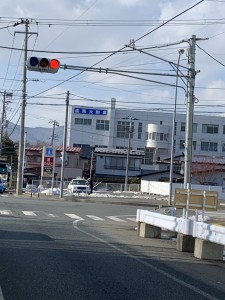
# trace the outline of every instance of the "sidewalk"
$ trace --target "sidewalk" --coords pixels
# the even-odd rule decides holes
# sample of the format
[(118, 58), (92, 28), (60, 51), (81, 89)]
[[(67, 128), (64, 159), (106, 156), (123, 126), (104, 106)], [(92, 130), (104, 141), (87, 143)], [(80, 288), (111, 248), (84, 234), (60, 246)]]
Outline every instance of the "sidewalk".
[(58, 194), (52, 195), (48, 195), (40, 193), (41, 194), (33, 193), (26, 193), (21, 195), (22, 197), (39, 199), (42, 200), (48, 200), (76, 202), (91, 203), (103, 203), (123, 205), (145, 206), (146, 207), (168, 207), (168, 197), (160, 195), (149, 195), (143, 194), (139, 192), (94, 192), (89, 195), (83, 194), (72, 194), (65, 191), (64, 190), (62, 199)]

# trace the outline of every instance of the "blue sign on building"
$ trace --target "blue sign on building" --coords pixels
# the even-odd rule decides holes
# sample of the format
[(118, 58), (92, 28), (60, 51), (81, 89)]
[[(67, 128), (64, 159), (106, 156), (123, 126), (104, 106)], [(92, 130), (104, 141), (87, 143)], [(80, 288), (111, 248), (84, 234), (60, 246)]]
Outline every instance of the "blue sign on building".
[(45, 150), (45, 156), (49, 156), (47, 157), (51, 156), (54, 156), (54, 148), (50, 147), (46, 147)]
[(107, 110), (98, 109), (82, 108), (74, 108), (74, 113), (78, 114), (82, 114), (97, 115), (107, 115)]

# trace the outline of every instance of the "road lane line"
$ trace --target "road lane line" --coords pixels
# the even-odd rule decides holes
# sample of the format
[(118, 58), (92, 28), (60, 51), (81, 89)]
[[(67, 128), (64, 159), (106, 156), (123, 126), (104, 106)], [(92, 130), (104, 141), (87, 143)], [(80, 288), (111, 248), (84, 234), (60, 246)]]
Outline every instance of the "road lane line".
[(37, 216), (37, 214), (36, 214), (32, 211), (22, 211), (23, 214), (27, 216)]
[(103, 221), (105, 220), (97, 216), (91, 215), (86, 215), (87, 217), (97, 221)]
[(183, 286), (206, 298), (206, 299), (213, 300), (219, 300), (219, 299), (199, 288), (194, 286), (194, 285), (187, 283), (181, 279), (163, 270), (158, 267), (156, 267), (152, 264), (138, 257), (133, 255), (125, 250), (115, 245), (110, 243), (102, 238), (99, 237), (91, 233), (86, 231), (79, 226), (79, 220), (73, 222), (73, 228), (77, 230), (101, 242), (105, 244), (115, 250), (125, 255), (143, 265), (154, 271)]
[(126, 222), (126, 221), (115, 216), (108, 216), (106, 217), (114, 221), (119, 222)]
[(66, 214), (65, 212), (65, 215), (73, 219), (84, 220), (84, 219), (74, 214)]

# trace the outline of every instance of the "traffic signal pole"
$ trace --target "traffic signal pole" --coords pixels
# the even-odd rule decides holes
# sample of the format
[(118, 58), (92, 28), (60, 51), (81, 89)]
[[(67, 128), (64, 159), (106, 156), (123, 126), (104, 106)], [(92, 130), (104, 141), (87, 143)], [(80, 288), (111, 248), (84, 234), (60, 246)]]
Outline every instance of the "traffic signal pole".
[(24, 144), (25, 124), (25, 116), (26, 96), (26, 90), (27, 70), (26, 66), (27, 56), (28, 36), (28, 28), (29, 22), (27, 19), (25, 22), (25, 41), (24, 60), (23, 81), (22, 103), (21, 106), (21, 114), (20, 135), (19, 149), (18, 160), (18, 164), (17, 181), (16, 192), (17, 196), (22, 194), (23, 180), (23, 166), (24, 148)]
[(30, 21), (27, 19), (22, 21), (22, 24), (25, 24), (25, 32), (14, 32), (17, 33), (21, 33), (25, 34), (25, 38), (24, 45), (25, 43), (24, 50), (24, 59), (23, 80), (23, 86), (22, 97), (21, 110), (20, 137), (19, 146), (18, 163), (17, 180), (16, 191), (16, 195), (20, 195), (22, 194), (23, 180), (23, 170), (24, 166), (23, 166), (25, 146), (24, 148), (24, 142), (25, 136), (24, 138), (25, 132), (25, 117), (26, 97), (26, 91), (27, 71), (27, 59), (28, 39), (28, 33), (31, 34), (36, 34), (38, 33), (28, 32), (29, 26)]
[(69, 99), (69, 91), (67, 91), (66, 104), (65, 124), (64, 129), (63, 149), (62, 158), (61, 173), (60, 190), (60, 198), (64, 197), (63, 196), (64, 178), (65, 159), (66, 157), (66, 147), (67, 133), (68, 121), (68, 117)]

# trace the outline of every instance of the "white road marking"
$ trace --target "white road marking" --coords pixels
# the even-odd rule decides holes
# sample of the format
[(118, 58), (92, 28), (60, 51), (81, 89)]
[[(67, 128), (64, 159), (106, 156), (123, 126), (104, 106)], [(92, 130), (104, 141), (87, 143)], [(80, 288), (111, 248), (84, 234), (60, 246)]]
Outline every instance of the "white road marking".
[(23, 214), (27, 216), (38, 216), (32, 211), (22, 211)]
[(4, 300), (4, 298), (1, 287), (0, 288), (0, 300)]
[(108, 216), (106, 217), (114, 221), (119, 222), (126, 222), (126, 221), (115, 216)]
[(47, 214), (48, 217), (54, 217), (52, 218), (58, 217), (54, 214)]
[(143, 265), (147, 267), (157, 273), (168, 278), (181, 285), (210, 300), (218, 300), (218, 298), (214, 297), (203, 290), (194, 286), (171, 274), (158, 267), (154, 266), (151, 262), (148, 262), (134, 255), (133, 255), (127, 251), (113, 244), (112, 244), (105, 240), (91, 233), (86, 231), (79, 226), (78, 221), (74, 221), (73, 224), (74, 229), (78, 230), (83, 233), (105, 244), (115, 250)]
[(93, 215), (86, 215), (87, 217), (97, 221), (103, 221), (105, 220), (101, 218)]
[(84, 219), (74, 214), (66, 214), (65, 212), (65, 215), (73, 219), (84, 220)]
[(136, 218), (126, 218), (126, 219), (136, 222)]
[(9, 210), (0, 210), (0, 215), (12, 215), (12, 212)]

